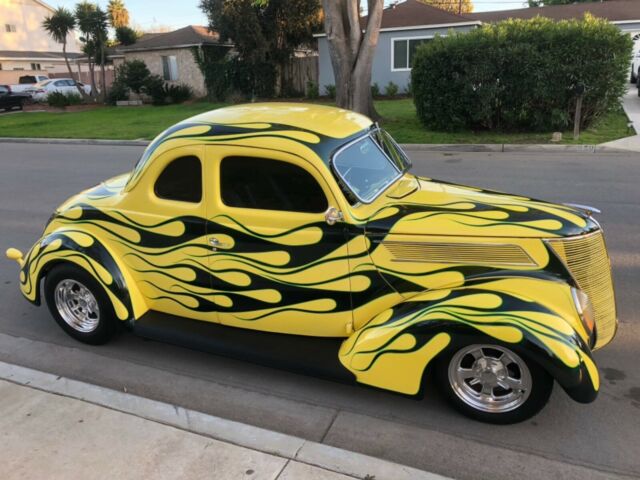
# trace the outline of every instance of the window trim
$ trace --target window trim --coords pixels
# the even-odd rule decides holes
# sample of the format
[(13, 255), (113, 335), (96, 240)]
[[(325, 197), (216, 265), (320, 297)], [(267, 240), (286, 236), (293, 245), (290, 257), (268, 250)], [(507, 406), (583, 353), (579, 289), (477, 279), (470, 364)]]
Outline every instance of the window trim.
[[(413, 70), (409, 65), (409, 53), (410, 53), (408, 40), (430, 40), (434, 39), (436, 35), (427, 35), (425, 36), (396, 37), (392, 37), (390, 40), (391, 44), (391, 61), (390, 66), (392, 72), (407, 72)], [(407, 67), (403, 68), (395, 68), (395, 41), (407, 41)]]
[[(376, 127), (373, 127), (366, 133), (347, 143), (339, 148), (332, 154), (330, 162), (331, 168), (351, 193), (361, 204), (368, 205), (372, 203), (384, 193), (399, 179), (404, 175), (405, 171), (399, 170), (394, 161), (385, 153), (383, 149), (372, 134), (380, 129)], [(382, 189), (373, 197), (367, 201), (365, 201), (356, 193), (352, 190), (349, 184), (340, 173), (333, 163), (335, 159), (343, 150), (367, 137), (369, 137), (376, 147), (389, 162), (397, 172), (397, 175)]]
[[(178, 64), (176, 55), (161, 55), (161, 59), (163, 70), (163, 80), (167, 82), (175, 82), (179, 81), (179, 75)], [(166, 63), (166, 73), (169, 75), (165, 75), (165, 61)]]
[(222, 165), (225, 159), (236, 157), (249, 158), (259, 160), (284, 163), (299, 168), (308, 174), (318, 186), (323, 195), (326, 202), (327, 206), (331, 205), (330, 199), (323, 185), (310, 170), (310, 169), (296, 163), (286, 160), (277, 158), (260, 156), (246, 155), (228, 155), (221, 158), (217, 163), (218, 175), (218, 193), (217, 197), (224, 208), (240, 210), (247, 210), (261, 212), (275, 212), (278, 214), (290, 214), (316, 216), (322, 214), (326, 211), (318, 212), (283, 210), (276, 210), (264, 208), (256, 208), (244, 206), (234, 206), (226, 203), (223, 196), (223, 184)]
[[(202, 160), (198, 155), (192, 154), (188, 154), (175, 157), (169, 160), (155, 177), (152, 190), (155, 198), (161, 201), (176, 202), (184, 203), (192, 206), (201, 205), (205, 197), (204, 188), (204, 176), (205, 178), (204, 166)], [(198, 201), (183, 200), (162, 196), (158, 193), (157, 188), (158, 182), (163, 174), (169, 166), (178, 160), (187, 157), (192, 157), (197, 159), (200, 167), (200, 197)]]

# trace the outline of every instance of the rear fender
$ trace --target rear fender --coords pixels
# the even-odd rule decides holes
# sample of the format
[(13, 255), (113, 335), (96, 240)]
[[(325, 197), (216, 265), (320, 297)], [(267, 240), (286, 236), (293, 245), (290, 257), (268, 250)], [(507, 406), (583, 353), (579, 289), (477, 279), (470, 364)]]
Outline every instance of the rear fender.
[(33, 303), (40, 305), (40, 280), (58, 263), (73, 263), (83, 269), (102, 285), (111, 301), (118, 319), (125, 321), (138, 318), (149, 309), (128, 270), (117, 259), (113, 253), (96, 235), (77, 228), (62, 228), (49, 233), (33, 246), (26, 256), (20, 272), (20, 287), (24, 296)]
[[(517, 279), (502, 280), (488, 284), (448, 290), (425, 292), (379, 314), (365, 326), (351, 335), (343, 344), (340, 351), (340, 361), (362, 383), (415, 396), (420, 392), (424, 370), (429, 363), (448, 349), (453, 349), (463, 344), (492, 341), (508, 346), (524, 356), (538, 363), (550, 373), (574, 400), (586, 403), (595, 399), (599, 386), (599, 375), (587, 343), (574, 327), (576, 319), (568, 317), (566, 306), (558, 306), (562, 314), (541, 303), (514, 292)], [(570, 296), (569, 286), (555, 281), (554, 288), (566, 290)]]

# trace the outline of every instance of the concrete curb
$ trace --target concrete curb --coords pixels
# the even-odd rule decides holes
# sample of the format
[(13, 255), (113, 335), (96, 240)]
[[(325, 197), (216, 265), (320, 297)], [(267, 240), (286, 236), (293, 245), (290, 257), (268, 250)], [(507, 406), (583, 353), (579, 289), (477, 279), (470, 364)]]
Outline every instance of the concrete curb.
[(0, 143), (12, 143), (35, 144), (47, 144), (90, 145), (128, 146), (147, 146), (150, 142), (146, 140), (117, 140), (95, 139), (75, 139), (53, 138), (22, 138), (0, 137)]
[[(509, 153), (526, 152), (586, 153), (622, 153), (632, 151), (627, 149), (615, 148), (603, 145), (566, 145), (544, 144), (401, 144), (402, 148), (409, 151), (454, 152), (458, 153), (481, 152)], [(39, 138), (22, 138), (0, 137), (0, 143), (47, 144), (129, 146), (146, 146), (151, 142), (147, 140), (122, 140), (88, 139)]]
[(21, 385), (91, 403), (145, 419), (216, 439), (224, 442), (254, 450), (361, 479), (374, 477), (379, 480), (452, 480), (442, 476), (384, 460), (261, 428), (183, 408), (179, 406), (157, 401), (19, 366), (0, 362), (0, 378)]

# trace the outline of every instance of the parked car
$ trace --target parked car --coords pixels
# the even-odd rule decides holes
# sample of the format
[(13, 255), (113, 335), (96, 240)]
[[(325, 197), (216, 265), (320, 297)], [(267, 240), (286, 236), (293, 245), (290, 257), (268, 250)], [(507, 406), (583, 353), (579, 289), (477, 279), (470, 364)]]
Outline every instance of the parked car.
[(19, 83), (14, 85), (10, 85), (13, 92), (18, 93), (25, 92), (33, 87), (36, 83), (45, 81), (49, 79), (49, 77), (45, 75), (26, 75), (19, 77)]
[(55, 210), (41, 237), (24, 257), (16, 248), (6, 254), (20, 263), (20, 291), (36, 305), (44, 297), (56, 322), (73, 338), (91, 344), (105, 344), (124, 324), (140, 335), (211, 351), (416, 396), (423, 392), (430, 374), (455, 407), (468, 416), (487, 422), (513, 423), (533, 416), (547, 403), (555, 380), (573, 400), (584, 403), (595, 400), (601, 382), (592, 352), (608, 344), (616, 333), (617, 321), (610, 265), (601, 227), (593, 216), (597, 209), (557, 204), (412, 175), (410, 160), (389, 134), (363, 115), (328, 106), (268, 103), (225, 107), (184, 120), (159, 135), (147, 148), (132, 170), (75, 195)]
[(633, 57), (631, 67), (630, 79), (630, 83), (637, 83), (640, 67), (640, 51), (638, 51)]
[(35, 101), (42, 102), (46, 101), (49, 94), (53, 92), (59, 92), (68, 95), (79, 95), (76, 83), (88, 94), (90, 95), (92, 90), (90, 85), (86, 85), (69, 78), (57, 78), (43, 81), (36, 84), (26, 92), (30, 93)]
[(24, 105), (31, 101), (31, 96), (27, 94), (23, 93), (15, 93), (9, 85), (0, 85), (0, 110), (10, 110), (14, 108), (23, 109)]

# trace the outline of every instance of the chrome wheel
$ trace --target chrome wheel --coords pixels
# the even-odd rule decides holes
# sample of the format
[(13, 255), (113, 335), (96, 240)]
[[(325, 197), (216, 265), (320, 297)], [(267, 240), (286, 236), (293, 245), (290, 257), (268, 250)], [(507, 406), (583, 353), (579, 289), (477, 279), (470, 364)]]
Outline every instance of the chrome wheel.
[(75, 280), (70, 279), (66, 279), (59, 282), (56, 287), (54, 295), (56, 308), (63, 320), (71, 327), (78, 332), (87, 333), (94, 331), (99, 324), (100, 314), (97, 300), (90, 290), (81, 283)]
[(494, 345), (470, 345), (459, 350), (451, 359), (448, 369), (448, 378), (451, 386), (456, 395), (465, 403), (473, 408), (484, 412), (501, 413), (512, 411), (524, 404), (529, 397), (532, 389), (532, 379), (530, 371), (523, 359), (509, 349)]

